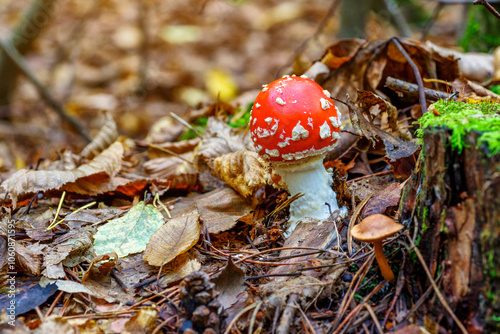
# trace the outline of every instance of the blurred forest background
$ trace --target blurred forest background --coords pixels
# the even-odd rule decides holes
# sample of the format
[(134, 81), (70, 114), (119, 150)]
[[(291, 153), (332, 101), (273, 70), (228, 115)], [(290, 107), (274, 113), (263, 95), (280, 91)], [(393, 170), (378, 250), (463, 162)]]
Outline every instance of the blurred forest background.
[[(181, 115), (189, 110), (203, 107), (219, 99), (243, 106), (252, 101), (261, 85), (287, 73), (301, 74), (316, 60), (320, 58), (327, 47), (342, 38), (363, 38), (369, 40), (403, 36), (421, 40), (430, 40), (439, 45), (466, 51), (491, 52), (500, 41), (498, 20), (482, 6), (475, 6), (469, 1), (386, 0), (356, 1), (317, 0), (287, 1), (271, 0), (135, 1), (97, 0), (85, 1), (63, 0), (0, 0), (0, 38), (15, 45), (24, 58), (30, 71), (68, 115), (80, 121), (86, 129), (98, 130), (103, 117), (99, 110), (108, 110), (113, 113), (121, 133), (134, 138), (145, 138), (152, 125), (170, 112)], [(31, 81), (0, 53), (0, 172), (25, 167), (67, 145), (82, 147), (85, 143), (43, 99)]]

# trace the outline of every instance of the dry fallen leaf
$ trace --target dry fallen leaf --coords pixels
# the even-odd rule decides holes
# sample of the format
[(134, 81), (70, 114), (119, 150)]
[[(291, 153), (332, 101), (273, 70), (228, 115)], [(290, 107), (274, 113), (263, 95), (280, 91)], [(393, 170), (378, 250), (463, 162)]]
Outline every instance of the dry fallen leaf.
[(52, 315), (46, 318), (45, 318), (41, 325), (37, 328), (36, 333), (41, 333), (62, 334), (73, 334), (78, 333), (63, 317)]
[(371, 121), (366, 119), (363, 114), (370, 115), (370, 110), (374, 102), (375, 102), (378, 107), (378, 98), (373, 98), (375, 94), (368, 92), (358, 92), (358, 99), (353, 106), (349, 98), (346, 103), (349, 108), (349, 113), (353, 127), (361, 134), (375, 142), (379, 136), (384, 143), (387, 157), (392, 161), (404, 157), (410, 156), (417, 150), (417, 146), (412, 142), (397, 138), (374, 125)]
[(261, 160), (256, 152), (241, 150), (236, 152), (227, 154), (217, 158), (213, 162), (213, 171), (216, 176), (225, 182), (231, 187), (237, 191), (243, 196), (248, 198), (253, 196), (257, 190), (268, 183), (268, 176), (269, 174), (265, 168), (265, 163)]
[(21, 268), (27, 271), (30, 275), (35, 276), (39, 276), (40, 272), (41, 263), (39, 255), (27, 248), (22, 244), (14, 240), (15, 247), (16, 253), (16, 264), (19, 269)]
[(17, 198), (21, 195), (60, 189), (66, 184), (75, 182), (86, 177), (92, 177), (95, 182), (99, 181), (103, 182), (118, 173), (121, 167), (121, 161), (123, 154), (123, 145), (117, 141), (92, 160), (71, 171), (45, 170), (30, 170), (22, 169), (3, 182), (1, 186), (8, 192), (14, 206), (17, 204)]
[(188, 161), (192, 160), (192, 154), (187, 153), (177, 156), (162, 157), (153, 159), (148, 161), (143, 164), (144, 172), (148, 177), (156, 179), (165, 179), (171, 176), (176, 175), (191, 173), (195, 172), (195, 167), (194, 169), (193, 164), (188, 162)]
[(227, 265), (224, 268), (215, 278), (212, 278), (212, 282), (215, 284), (215, 288), (219, 293), (218, 299), (223, 308), (226, 309), (233, 305), (238, 299), (238, 295), (245, 291), (245, 285), (243, 284), (245, 280), (245, 276), (243, 271), (238, 267), (234, 263), (231, 257), (229, 257)]
[(200, 196), (196, 199), (195, 203), (202, 221), (207, 228), (208, 232), (214, 234), (229, 230), (235, 226), (238, 220), (249, 214), (254, 207), (255, 206), (247, 201), (231, 188), (223, 187)]
[(235, 129), (218, 119), (213, 117), (209, 117), (207, 123), (206, 129), (201, 143), (200, 143), (195, 151), (198, 158), (205, 160), (219, 157), (226, 154), (244, 149), (246, 148), (240, 135), (235, 134)]
[(178, 256), (163, 267), (162, 270), (166, 273), (160, 278), (160, 283), (161, 287), (166, 286), (170, 283), (178, 281), (189, 275), (192, 272), (200, 270), (201, 264), (196, 257), (196, 252), (188, 251)]
[(176, 218), (170, 220), (154, 233), (146, 247), (144, 254), (144, 259), (150, 264), (156, 266), (161, 266), (169, 262), (179, 255), (187, 251), (196, 244), (200, 236), (201, 228), (199, 221), (199, 215), (197, 210), (193, 209), (188, 213)]
[(45, 256), (44, 261), (45, 270), (41, 273), (46, 277), (52, 279), (65, 278), (66, 274), (64, 271), (63, 265), (72, 267), (77, 265), (81, 262), (86, 260), (87, 251), (92, 247), (92, 239), (90, 231), (86, 230), (81, 230), (79, 231), (72, 231), (58, 238), (51, 244), (51, 248)]
[(125, 329), (122, 333), (132, 334), (139, 333), (151, 333), (154, 329), (157, 316), (157, 310), (153, 307), (148, 307), (146, 308), (141, 308), (137, 313), (133, 315), (130, 319), (125, 325)]
[(143, 200), (135, 205), (124, 216), (109, 221), (104, 225), (100, 226), (94, 236), (94, 248), (97, 255), (100, 255), (113, 252), (117, 253), (119, 257), (124, 257), (130, 254), (143, 251), (152, 235), (164, 224), (164, 218), (160, 211), (150, 204), (146, 205)]
[(168, 156), (172, 156), (171, 152), (176, 154), (180, 154), (185, 153), (191, 151), (200, 143), (201, 139), (197, 137), (194, 138), (177, 142), (167, 142), (159, 144), (154, 145), (150, 145), (148, 151), (148, 157), (151, 159)]
[(113, 118), (109, 112), (105, 114), (105, 121), (98, 134), (93, 138), (92, 142), (87, 145), (82, 151), (80, 155), (84, 158), (89, 159), (94, 157), (107, 148), (114, 142), (118, 139), (118, 133), (117, 126)]
[(397, 206), (399, 202), (401, 196), (401, 192), (403, 187), (405, 183), (401, 184), (397, 182), (393, 182), (381, 191), (376, 194), (370, 198), (364, 207), (361, 216), (362, 219), (370, 215), (377, 214), (383, 214), (389, 206), (390, 207)]

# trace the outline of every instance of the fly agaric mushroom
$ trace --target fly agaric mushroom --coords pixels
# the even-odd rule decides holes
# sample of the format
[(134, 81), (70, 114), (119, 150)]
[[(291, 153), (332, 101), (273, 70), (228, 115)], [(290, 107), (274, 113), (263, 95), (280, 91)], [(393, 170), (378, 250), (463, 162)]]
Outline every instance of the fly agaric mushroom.
[(257, 151), (263, 159), (271, 162), (275, 173), (279, 175), (292, 196), (300, 192), (305, 195), (291, 203), (290, 210), (289, 226), (284, 236), (288, 237), (300, 221), (307, 222), (307, 218), (314, 218), (324, 220), (330, 216), (330, 212), (325, 203), (329, 204), (332, 211), (339, 210), (335, 192), (331, 189), (332, 175), (324, 169), (323, 159), (327, 152), (336, 146), (340, 137), (340, 114), (331, 99), (329, 92), (312, 80), (305, 77), (285, 76), (265, 86), (256, 98), (251, 114), (250, 125), (251, 138)]
[(390, 218), (381, 214), (374, 214), (365, 218), (358, 224), (353, 227), (351, 233), (354, 238), (360, 241), (373, 243), (374, 247), (375, 256), (384, 279), (389, 282), (394, 281), (395, 277), (384, 255), (382, 241), (400, 231), (404, 227), (400, 224), (395, 222)]

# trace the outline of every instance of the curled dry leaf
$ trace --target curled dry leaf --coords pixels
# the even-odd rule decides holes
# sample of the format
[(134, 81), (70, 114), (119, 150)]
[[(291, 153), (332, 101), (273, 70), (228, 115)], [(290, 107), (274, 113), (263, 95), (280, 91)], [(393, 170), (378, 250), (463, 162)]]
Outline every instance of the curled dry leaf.
[[(398, 119), (398, 113), (397, 108), (393, 106), (390, 102), (371, 92), (365, 91), (358, 91), (358, 101), (356, 102), (360, 107), (364, 114), (369, 116), (372, 124), (378, 125), (381, 130), (389, 132), (391, 135), (408, 141), (413, 138), (407, 128), (400, 126)], [(386, 123), (383, 119), (387, 119)]]
[(5, 181), (1, 185), (9, 194), (15, 207), (18, 198), (21, 195), (52, 190), (59, 190), (66, 184), (75, 182), (86, 177), (99, 176), (91, 181), (96, 182), (103, 182), (118, 173), (121, 167), (121, 160), (124, 152), (123, 145), (117, 141), (92, 160), (85, 164), (81, 165), (75, 169), (70, 171), (42, 170), (30, 170), (22, 169), (18, 171)]
[(265, 168), (265, 164), (256, 152), (245, 150), (239, 150), (239, 151), (227, 154), (217, 158), (213, 162), (213, 172), (216, 176), (245, 197), (253, 197), (253, 196), (257, 190), (268, 183), (269, 174)]
[(202, 141), (196, 150), (197, 157), (205, 160), (207, 159), (216, 158), (223, 155), (241, 150), (246, 148), (240, 135), (235, 134), (235, 129), (230, 127), (225, 123), (213, 117), (210, 117), (207, 122), (207, 126)]
[[(391, 94), (390, 89), (384, 86), (388, 75), (408, 82), (415, 82), (413, 71), (406, 60), (390, 39), (367, 42), (362, 40), (344, 40), (330, 46), (322, 61), (331, 67), (331, 74), (328, 80), (322, 86), (329, 90), (332, 96), (343, 100), (346, 95), (354, 96), (358, 90), (368, 90), (380, 92), (384, 94)], [(422, 78), (435, 78), (451, 82), (459, 76), (459, 67), (453, 55), (439, 53), (424, 44), (412, 40), (399, 38), (400, 42), (417, 66)], [(434, 83), (424, 82), (424, 86), (428, 88), (435, 88)], [(340, 56), (331, 61), (328, 52)], [(338, 105), (342, 113), (347, 112), (346, 106)], [(416, 101), (404, 101), (408, 103), (413, 103)], [(346, 117), (341, 120), (345, 121)]]
[(353, 126), (358, 132), (374, 142), (378, 137), (381, 138), (384, 143), (387, 157), (392, 161), (404, 157), (410, 156), (417, 150), (417, 146), (412, 142), (397, 138), (374, 125), (371, 121), (366, 119), (363, 114), (367, 114), (370, 115), (370, 109), (375, 105), (369, 102), (378, 101), (372, 97), (375, 94), (368, 92), (358, 92), (358, 99), (355, 104), (352, 104), (348, 97), (347, 103), (351, 120)]
[(179, 255), (191, 249), (197, 242), (199, 238), (201, 230), (198, 211), (195, 209), (181, 216), (170, 220), (154, 233), (146, 247), (144, 254), (144, 259), (150, 264), (156, 266), (161, 266), (169, 262)]
[(72, 231), (56, 239), (52, 244), (53, 245), (45, 256), (44, 261), (45, 270), (42, 274), (48, 278), (54, 279), (63, 278), (67, 275), (64, 271), (63, 266), (64, 265), (72, 267), (75, 266), (86, 259), (85, 255), (92, 245), (92, 240), (90, 231), (86, 230), (82, 230), (78, 231)]
[(182, 155), (156, 158), (145, 162), (143, 166), (145, 174), (152, 178), (159, 179), (165, 179), (171, 176), (190, 173), (194, 173), (195, 169), (193, 164), (189, 162), (193, 159), (192, 154), (187, 153)]
[(92, 274), (100, 278), (100, 277), (107, 276), (112, 269), (116, 267), (117, 261), (119, 257), (117, 253), (112, 251), (112, 253), (100, 255), (93, 259), (86, 271), (82, 277), (82, 283)]
[(187, 276), (193, 272), (200, 270), (201, 264), (196, 257), (196, 252), (192, 250), (181, 254), (167, 264), (162, 269), (166, 274), (160, 278), (160, 285), (163, 287), (173, 282), (179, 281)]
[(135, 205), (122, 217), (111, 220), (106, 224), (98, 228), (97, 232), (94, 236), (95, 241), (94, 246), (96, 254), (100, 255), (113, 252), (117, 253), (119, 257), (124, 257), (130, 254), (143, 251), (152, 235), (164, 224), (164, 218), (160, 211), (151, 205), (145, 205), (144, 200)]
[(477, 98), (481, 97), (488, 100), (500, 101), (500, 95), (493, 92), (479, 84), (473, 82), (464, 78), (460, 78), (451, 83), (454, 90), (459, 92), (461, 98), (467, 100), (472, 97)]
[(81, 157), (88, 159), (94, 157), (101, 152), (111, 145), (118, 137), (118, 133), (117, 126), (113, 118), (108, 111), (105, 115), (105, 121), (99, 132), (93, 140), (83, 149), (81, 153)]
[(492, 54), (482, 53), (476, 53), (472, 52), (464, 53), (438, 46), (429, 41), (427, 41), (424, 45), (442, 57), (452, 57), (456, 59), (458, 64), (458, 68), (460, 72), (460, 76), (472, 80), (478, 81), (480, 82), (491, 76), (494, 70), (494, 57)]

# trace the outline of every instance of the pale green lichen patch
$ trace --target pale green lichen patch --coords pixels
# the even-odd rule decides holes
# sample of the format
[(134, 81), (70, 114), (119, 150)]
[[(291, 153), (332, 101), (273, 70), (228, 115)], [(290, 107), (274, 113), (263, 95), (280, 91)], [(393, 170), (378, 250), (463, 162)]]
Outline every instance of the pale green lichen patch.
[[(431, 106), (428, 111), (416, 122), (420, 124), (420, 128), (416, 133), (422, 143), (424, 129), (431, 127), (436, 127), (443, 126), (449, 128), (452, 132), (450, 140), (452, 147), (460, 152), (467, 146), (464, 142), (464, 138), (467, 133), (471, 131), (475, 131), (480, 133), (477, 146), (487, 142), (490, 151), (489, 155), (500, 154), (500, 103), (491, 103), (486, 102), (478, 103), (470, 103), (440, 100)], [(438, 113), (431, 112), (434, 108)]]

